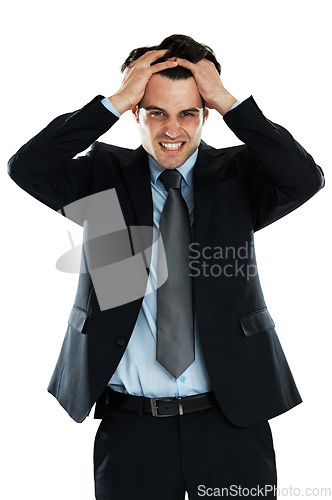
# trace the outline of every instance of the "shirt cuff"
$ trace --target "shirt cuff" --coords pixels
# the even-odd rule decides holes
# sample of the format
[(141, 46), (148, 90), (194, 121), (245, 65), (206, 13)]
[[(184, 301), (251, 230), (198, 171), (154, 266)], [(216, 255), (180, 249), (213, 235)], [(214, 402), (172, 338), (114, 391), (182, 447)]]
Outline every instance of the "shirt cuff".
[(101, 100), (101, 103), (111, 112), (118, 117), (122, 116), (121, 115), (113, 106), (108, 98), (105, 98)]
[(231, 108), (228, 110), (230, 111), (236, 107), (243, 102), (241, 101), (237, 101), (237, 102), (233, 104)]

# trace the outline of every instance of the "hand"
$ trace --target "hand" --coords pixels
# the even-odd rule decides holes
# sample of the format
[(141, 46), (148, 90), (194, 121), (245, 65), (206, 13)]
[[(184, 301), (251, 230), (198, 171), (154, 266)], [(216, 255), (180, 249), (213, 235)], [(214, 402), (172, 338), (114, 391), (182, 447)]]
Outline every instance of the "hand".
[(195, 79), (199, 91), (207, 107), (212, 109), (216, 109), (220, 114), (224, 115), (232, 106), (238, 100), (230, 94), (224, 87), (219, 74), (213, 62), (206, 59), (203, 59), (196, 63), (192, 63), (185, 59), (180, 58), (176, 58), (178, 65), (186, 68), (191, 71)]
[(142, 55), (141, 57), (129, 64), (128, 68), (124, 71), (124, 78), (120, 87), (116, 94), (110, 97), (109, 100), (117, 111), (122, 114), (122, 113), (135, 107), (143, 97), (147, 83), (153, 74), (168, 68), (175, 67), (177, 63), (174, 58), (151, 66), (152, 63), (165, 55), (168, 49), (158, 50), (149, 51)]

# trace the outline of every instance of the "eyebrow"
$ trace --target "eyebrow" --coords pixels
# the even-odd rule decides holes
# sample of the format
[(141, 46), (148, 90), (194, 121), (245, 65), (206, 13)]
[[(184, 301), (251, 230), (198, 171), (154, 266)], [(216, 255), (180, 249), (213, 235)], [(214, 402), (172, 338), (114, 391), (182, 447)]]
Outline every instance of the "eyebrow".
[[(149, 105), (151, 106), (143, 107), (143, 108), (148, 111), (151, 110), (156, 110), (164, 112), (167, 112), (164, 109), (157, 106)], [(200, 109), (196, 108), (190, 108), (188, 109), (182, 110), (180, 111), (181, 113), (186, 112), (199, 112), (201, 108)]]

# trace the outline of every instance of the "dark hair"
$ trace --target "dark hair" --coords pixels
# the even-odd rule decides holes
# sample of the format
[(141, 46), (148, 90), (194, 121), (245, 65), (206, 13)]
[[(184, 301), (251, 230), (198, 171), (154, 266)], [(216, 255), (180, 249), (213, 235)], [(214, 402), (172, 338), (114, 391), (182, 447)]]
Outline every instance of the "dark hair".
[[(204, 58), (213, 62), (219, 74), (221, 73), (221, 67), (219, 63), (216, 59), (215, 55), (212, 49), (206, 45), (201, 44), (197, 42), (192, 38), (185, 35), (175, 34), (166, 38), (158, 45), (147, 47), (142, 47), (133, 49), (121, 67), (122, 72), (128, 67), (130, 63), (136, 60), (148, 51), (157, 50), (168, 49), (168, 50), (164, 57), (160, 58), (151, 65), (153, 65), (172, 57), (178, 57), (186, 59), (192, 63), (196, 63)], [(192, 73), (186, 68), (177, 65), (175, 68), (169, 68), (158, 73), (173, 80), (187, 79), (192, 76)]]

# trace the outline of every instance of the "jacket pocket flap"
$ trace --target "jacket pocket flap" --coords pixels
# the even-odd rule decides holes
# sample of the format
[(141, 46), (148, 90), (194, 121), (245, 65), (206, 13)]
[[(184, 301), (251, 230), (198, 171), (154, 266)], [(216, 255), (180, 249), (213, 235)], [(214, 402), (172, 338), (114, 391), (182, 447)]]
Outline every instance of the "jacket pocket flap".
[(68, 323), (81, 333), (85, 333), (83, 332), (82, 332), (84, 325), (89, 314), (85, 311), (76, 307), (77, 306), (73, 306), (68, 320)]
[(239, 316), (239, 320), (243, 330), (245, 336), (250, 336), (265, 332), (274, 328), (275, 326), (274, 322), (267, 308), (266, 308), (243, 315)]

